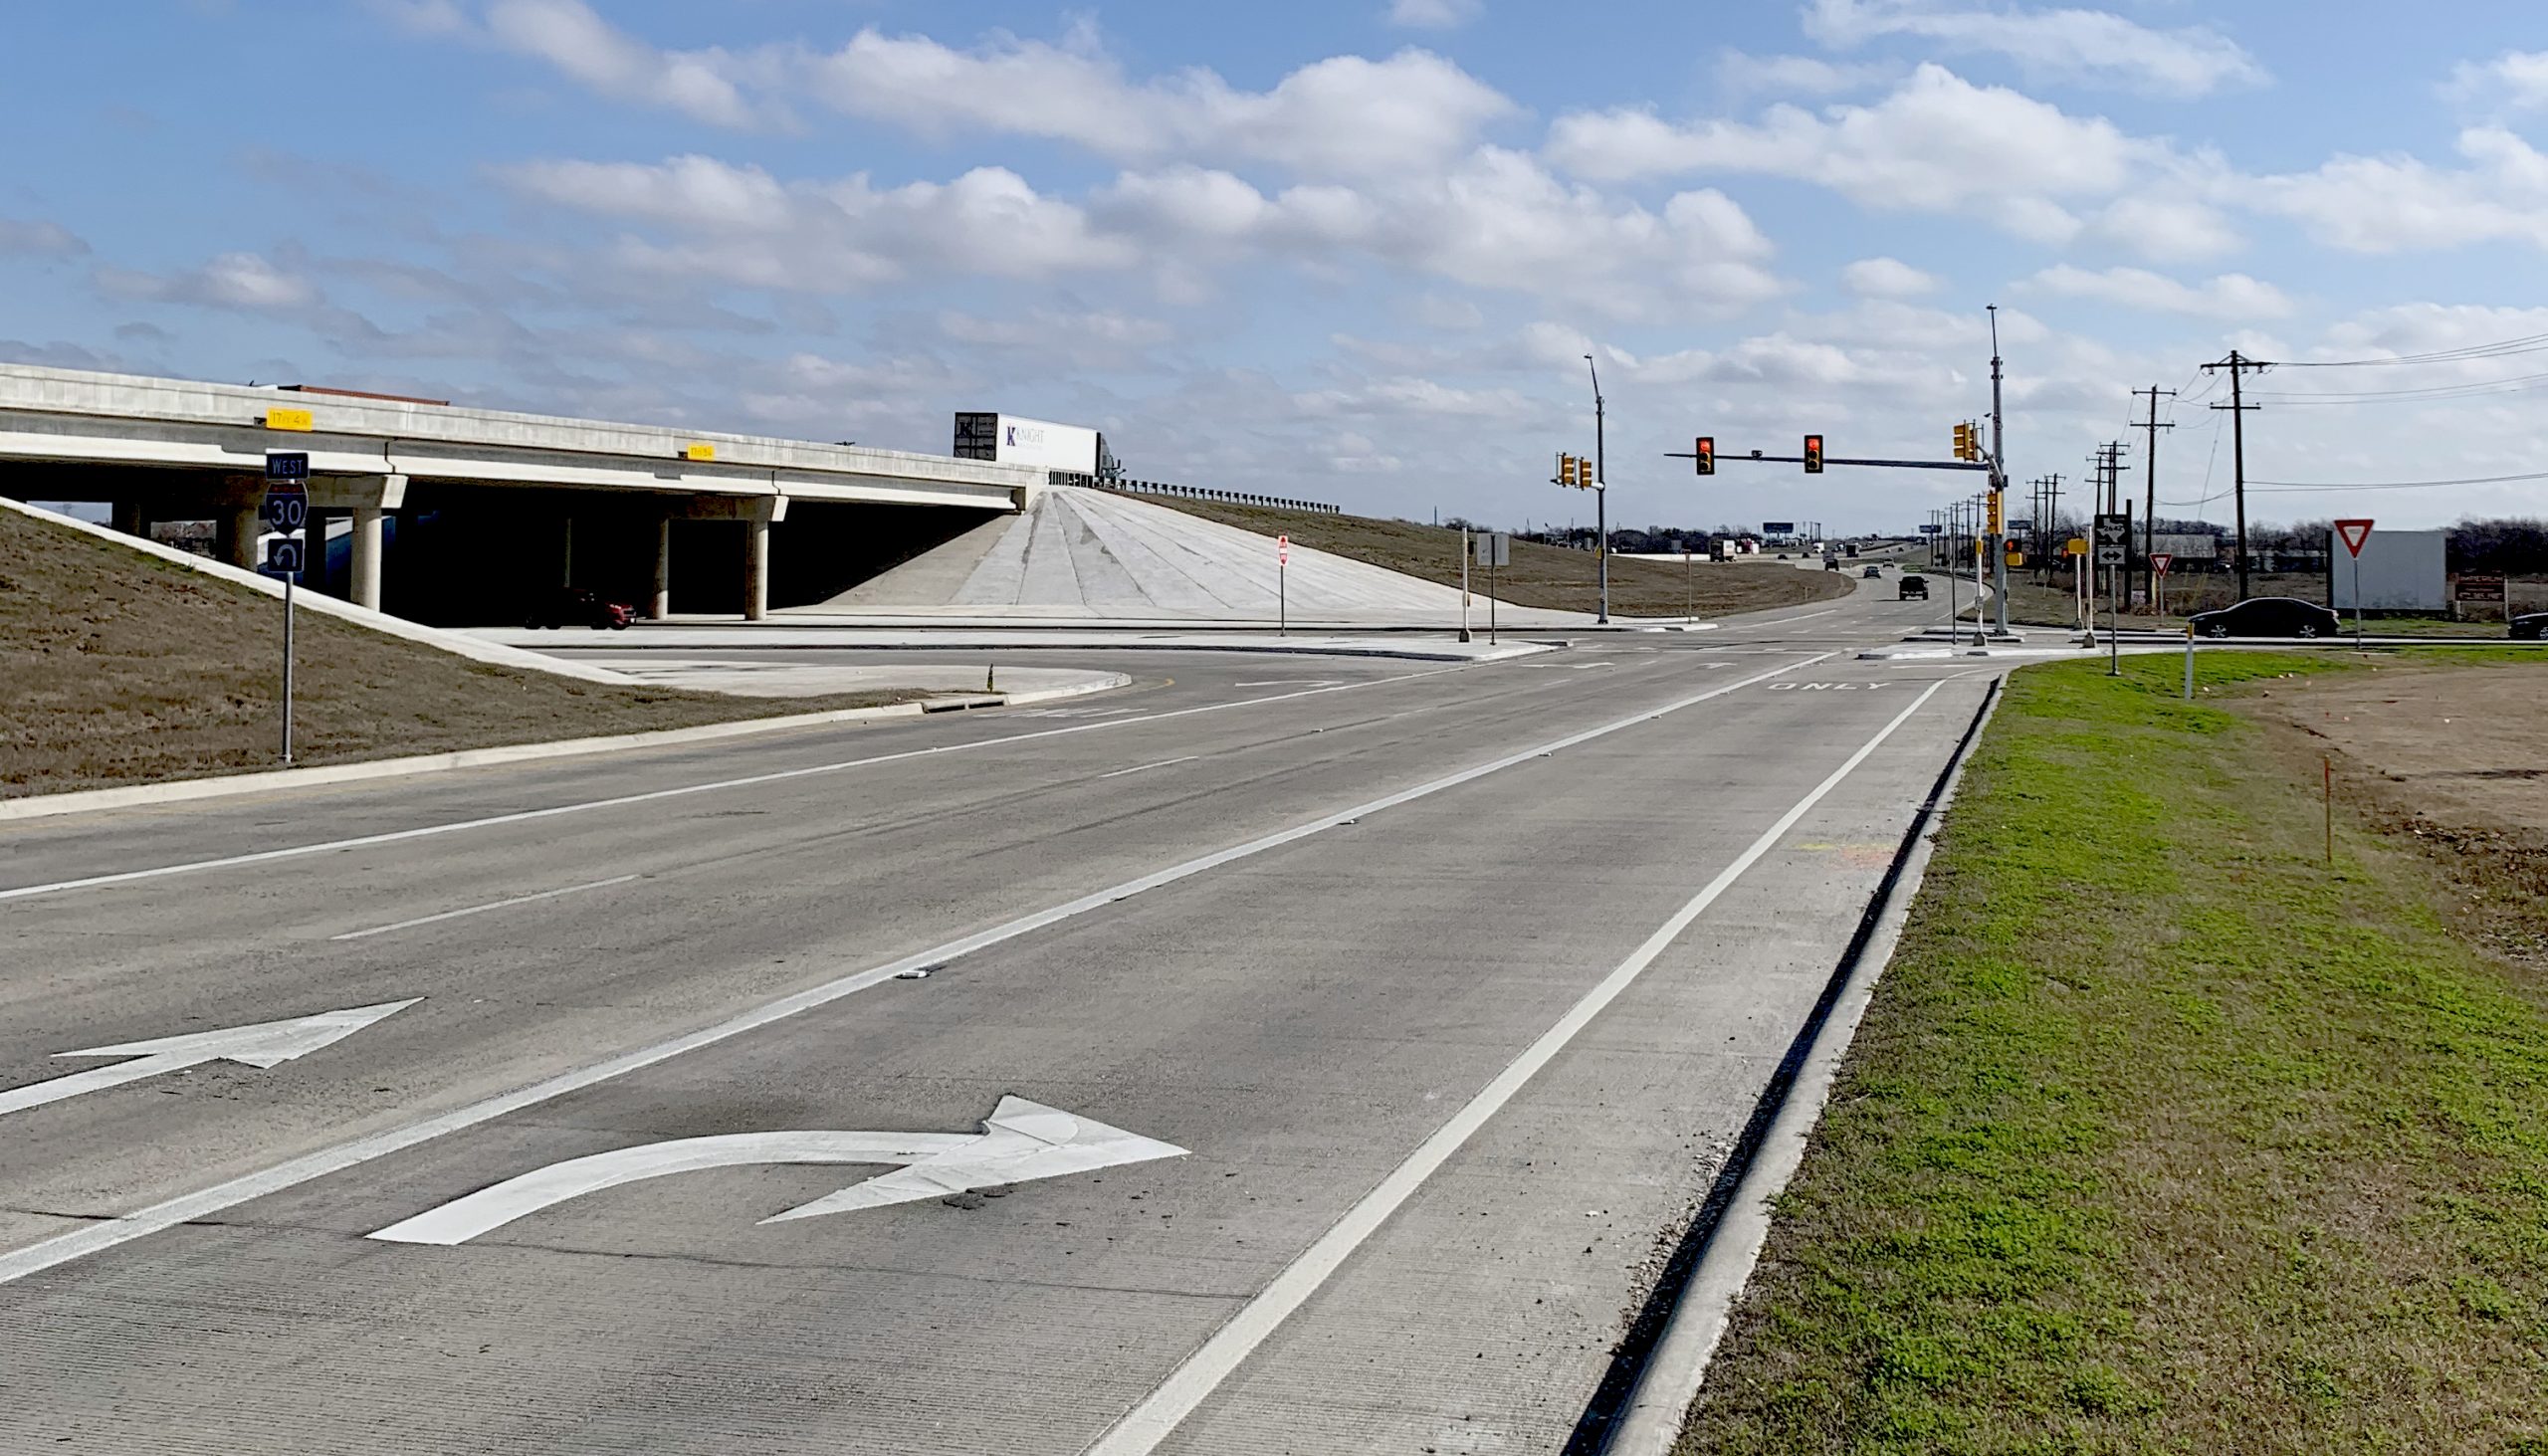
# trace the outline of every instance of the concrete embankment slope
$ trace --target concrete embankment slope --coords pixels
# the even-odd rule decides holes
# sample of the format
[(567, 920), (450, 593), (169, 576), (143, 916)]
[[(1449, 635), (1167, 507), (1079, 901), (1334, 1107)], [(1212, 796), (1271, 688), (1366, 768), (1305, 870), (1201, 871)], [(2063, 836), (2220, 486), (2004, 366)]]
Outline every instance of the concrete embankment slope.
[[(1276, 544), (1269, 536), (1104, 491), (1057, 486), (1040, 494), (1028, 513), (991, 522), (829, 601), (801, 610), (818, 614), (1191, 621), (1266, 622), (1281, 609)], [(1370, 625), (1456, 622), (1460, 606), (1458, 589), (1296, 544), (1290, 548), (1287, 611), (1295, 622)], [(1506, 606), (1500, 610), (1512, 625), (1573, 623), (1579, 616)]]

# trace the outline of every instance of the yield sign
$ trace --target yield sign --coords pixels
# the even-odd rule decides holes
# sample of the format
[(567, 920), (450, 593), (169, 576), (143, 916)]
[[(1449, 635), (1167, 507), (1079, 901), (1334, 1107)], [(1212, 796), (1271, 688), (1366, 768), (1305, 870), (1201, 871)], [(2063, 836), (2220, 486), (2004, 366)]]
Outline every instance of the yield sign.
[(2168, 575), (2173, 562), (2173, 553), (2153, 552), (2149, 558), (2156, 575)]
[(2375, 523), (2370, 518), (2334, 520), (2334, 526), (2352, 556), (2358, 557)]
[(770, 1223), (934, 1198), (963, 1191), (1186, 1154), (1186, 1149), (1016, 1097), (1005, 1095), (978, 1134), (802, 1131), (737, 1134), (677, 1140), (609, 1151), (555, 1163), (493, 1185), (366, 1235), (374, 1240), (453, 1246), (554, 1204), (622, 1184), (703, 1168), (759, 1164), (900, 1164), (897, 1168), (761, 1220)]

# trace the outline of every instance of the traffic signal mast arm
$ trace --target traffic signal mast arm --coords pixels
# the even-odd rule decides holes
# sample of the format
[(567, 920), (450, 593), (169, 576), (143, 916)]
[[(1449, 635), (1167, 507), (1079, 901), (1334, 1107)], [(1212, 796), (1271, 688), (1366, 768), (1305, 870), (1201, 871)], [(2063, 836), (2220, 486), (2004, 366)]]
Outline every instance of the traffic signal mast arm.
[[(1828, 466), (1850, 466), (1941, 470), (1965, 472), (1989, 472), (1993, 470), (1992, 462), (1928, 461), (1864, 458), (1845, 458), (1824, 456), (1822, 463)], [(1753, 452), (1741, 455), (1716, 453), (1712, 461), (1719, 463), (1757, 462), (1764, 463), (1805, 464), (1805, 456), (1784, 457)], [(1695, 459), (1695, 452), (1666, 452), (1666, 458)]]

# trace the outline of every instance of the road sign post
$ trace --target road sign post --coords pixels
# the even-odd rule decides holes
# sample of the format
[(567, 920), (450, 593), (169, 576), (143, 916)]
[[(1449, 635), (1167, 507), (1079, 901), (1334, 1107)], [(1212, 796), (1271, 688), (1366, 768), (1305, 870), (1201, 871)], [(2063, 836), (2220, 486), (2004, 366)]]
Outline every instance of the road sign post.
[(269, 452), (266, 457), (266, 491), (260, 505), (260, 519), (282, 534), (270, 544), (266, 569), (271, 574), (281, 574), (284, 581), (284, 627), (281, 708), (281, 759), (287, 764), (293, 761), (295, 588), (298, 576), (307, 565), (303, 532), (307, 522), (309, 459), (307, 452)]
[(1279, 534), (1277, 539), (1278, 553), (1278, 636), (1288, 636), (1288, 587), (1287, 582), (1288, 560), (1288, 534)]
[(2359, 556), (2375, 523), (2372, 519), (2347, 519), (2333, 522), (2336, 531), (2351, 556), (2355, 605), (2357, 652), (2364, 651), (2363, 606)]

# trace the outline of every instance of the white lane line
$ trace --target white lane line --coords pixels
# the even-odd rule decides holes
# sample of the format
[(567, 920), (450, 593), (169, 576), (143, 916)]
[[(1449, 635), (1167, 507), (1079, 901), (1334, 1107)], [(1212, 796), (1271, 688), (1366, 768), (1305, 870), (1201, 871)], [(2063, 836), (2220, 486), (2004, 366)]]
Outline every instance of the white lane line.
[(1346, 1213), (1087, 1450), (1082, 1456), (1146, 1456), (1157, 1449), (1194, 1409), (1331, 1277), (1353, 1253), (1448, 1159), (1598, 1014), (1624, 992), (1687, 927), (1785, 836), (1945, 685), (1933, 684), (1771, 826), (1558, 1021)]
[(1615, 661), (1604, 660), (1596, 662), (1571, 665), (1571, 670), (1578, 671), (1615, 666)]
[(1765, 625), (1785, 625), (1836, 613), (1842, 609), (1833, 608), (1777, 619)]
[(1186, 755), (1180, 757), (1144, 764), (1112, 771), (1097, 776), (1102, 779), (1135, 773), (1154, 768), (1168, 766), (1189, 761), (1194, 761), (1201, 755)]
[(223, 869), (538, 820), (551, 817), (742, 788), (889, 763), (1105, 729), (1403, 682), (1459, 668), (1434, 668), (1373, 680), (1102, 722), (1076, 725), (694, 784), (361, 836), (1, 890), (0, 902), (175, 875)]
[(315, 1151), (115, 1218), (103, 1220), (0, 1254), (0, 1285), (252, 1201), (610, 1080), (821, 1007), (910, 971), (960, 957), (1121, 901), (1277, 848), (1369, 816), (1730, 694), (1784, 673), (1807, 668), (1838, 654), (1826, 652), (1550, 741), (1018, 918), (981, 932), (761, 1004), (720, 1022), (441, 1114)]
[(639, 875), (631, 874), (498, 901), (329, 936), (330, 941), (354, 940), (414, 927), (471, 916), (514, 906), (552, 899), (569, 894), (627, 883), (639, 879)]

